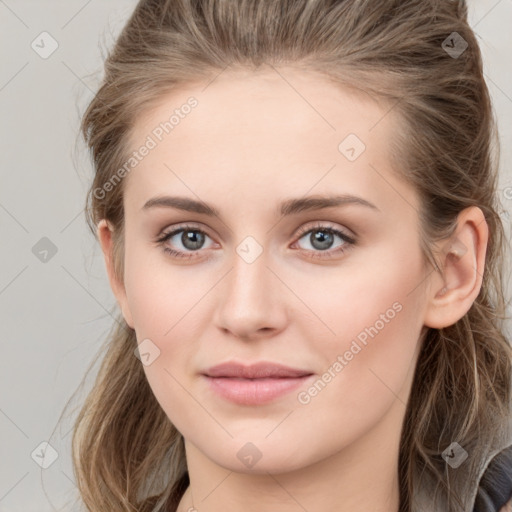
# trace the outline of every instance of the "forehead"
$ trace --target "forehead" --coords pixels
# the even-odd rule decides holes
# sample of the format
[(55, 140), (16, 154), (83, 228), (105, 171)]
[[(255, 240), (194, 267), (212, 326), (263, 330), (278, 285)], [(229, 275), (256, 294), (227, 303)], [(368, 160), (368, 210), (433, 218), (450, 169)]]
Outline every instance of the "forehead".
[[(157, 104), (138, 118), (131, 134), (131, 148), (136, 149), (150, 139), (153, 147), (130, 174), (125, 193), (136, 193), (139, 203), (150, 194), (160, 193), (177, 186), (181, 191), (205, 192), (221, 188), (225, 192), (258, 192), (259, 200), (266, 189), (269, 200), (273, 191), (282, 196), (282, 191), (304, 195), (311, 189), (316, 193), (322, 193), (336, 186), (348, 193), (364, 190), (375, 198), (386, 184), (379, 175), (392, 180), (389, 153), (389, 140), (393, 135), (397, 120), (386, 104), (359, 90), (345, 88), (316, 73), (292, 68), (278, 68), (255, 72), (246, 70), (225, 70), (212, 80), (183, 86), (161, 98)], [(391, 195), (387, 184), (388, 200), (396, 200), (396, 192)]]
[(157, 100), (151, 108), (141, 113), (132, 130), (131, 142), (135, 143), (155, 129), (159, 124), (169, 120), (175, 111), (190, 110), (185, 106), (190, 97), (197, 99), (197, 105), (191, 112), (192, 121), (182, 123), (188, 114), (173, 121), (172, 133), (166, 133), (169, 144), (181, 137), (185, 139), (187, 134), (186, 125), (193, 125), (194, 136), (214, 141), (228, 134), (248, 140), (250, 136), (257, 134), (260, 139), (276, 140), (275, 133), (282, 129), (306, 133), (309, 137), (318, 136), (334, 136), (334, 142), (349, 130), (363, 137), (386, 117), (389, 125), (394, 119), (392, 115), (386, 115), (387, 105), (381, 100), (359, 89), (350, 89), (334, 83), (318, 73), (290, 67), (282, 68), (267, 68), (257, 71), (241, 69), (223, 71), (213, 78), (199, 83), (183, 84), (170, 93)]

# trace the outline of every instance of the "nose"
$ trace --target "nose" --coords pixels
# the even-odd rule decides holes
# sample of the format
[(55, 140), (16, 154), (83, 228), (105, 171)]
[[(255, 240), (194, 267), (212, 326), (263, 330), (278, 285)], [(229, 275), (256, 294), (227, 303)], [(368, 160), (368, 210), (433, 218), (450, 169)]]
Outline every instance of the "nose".
[(226, 334), (230, 333), (234, 337), (242, 339), (246, 341), (275, 336), (279, 332), (284, 329), (287, 321), (287, 310), (285, 305), (287, 294), (286, 287), (270, 266), (265, 250), (252, 262), (234, 251), (231, 269), (219, 285), (217, 291), (219, 299), (215, 315), (215, 325)]

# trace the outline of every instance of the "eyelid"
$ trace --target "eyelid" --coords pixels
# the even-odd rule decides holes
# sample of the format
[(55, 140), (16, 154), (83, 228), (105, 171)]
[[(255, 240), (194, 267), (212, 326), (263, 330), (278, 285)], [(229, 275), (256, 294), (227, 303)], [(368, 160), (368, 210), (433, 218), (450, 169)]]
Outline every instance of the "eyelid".
[[(292, 245), (297, 244), (299, 240), (312, 231), (330, 231), (343, 240), (344, 244), (334, 250), (318, 251), (299, 249), (299, 251), (304, 252), (311, 253), (311, 257), (321, 259), (328, 259), (342, 254), (356, 244), (358, 240), (356, 236), (348, 233), (346, 228), (340, 228), (327, 221), (315, 221), (314, 224), (309, 223), (300, 227), (298, 231), (294, 236), (295, 240)], [(159, 245), (163, 245), (170, 238), (183, 231), (195, 231), (203, 234), (214, 240), (207, 230), (198, 225), (189, 223), (178, 224), (168, 229), (166, 228), (160, 232), (155, 241)], [(164, 247), (164, 251), (171, 254), (175, 259), (192, 259), (200, 256), (195, 256), (196, 252), (199, 254), (205, 250), (201, 249), (194, 251), (179, 251)]]
[[(315, 224), (307, 223), (301, 226), (295, 234), (294, 237), (300, 237), (312, 230), (317, 229), (331, 229), (342, 232), (347, 239), (355, 243), (357, 241), (357, 237), (351, 230), (347, 230), (347, 228), (341, 228), (334, 225), (328, 221), (313, 221)], [(164, 238), (171, 234), (174, 234), (182, 230), (195, 230), (205, 234), (212, 238), (213, 238), (205, 228), (197, 224), (191, 223), (186, 223), (184, 224), (178, 224), (167, 230), (167, 227), (162, 230), (156, 237), (156, 241), (160, 241)]]
[(161, 230), (159, 234), (157, 235), (156, 240), (158, 241), (167, 236), (171, 234), (176, 234), (176, 232), (189, 230), (201, 232), (211, 237), (206, 229), (201, 226), (197, 224), (189, 223), (185, 223), (183, 224), (178, 224), (167, 227)]
[(327, 221), (315, 221), (314, 225), (307, 224), (304, 226), (300, 226), (299, 230), (295, 236), (301, 238), (303, 235), (315, 230), (331, 230), (335, 232), (340, 232), (346, 240), (352, 243), (357, 243), (357, 237), (350, 231), (345, 228), (338, 227)]

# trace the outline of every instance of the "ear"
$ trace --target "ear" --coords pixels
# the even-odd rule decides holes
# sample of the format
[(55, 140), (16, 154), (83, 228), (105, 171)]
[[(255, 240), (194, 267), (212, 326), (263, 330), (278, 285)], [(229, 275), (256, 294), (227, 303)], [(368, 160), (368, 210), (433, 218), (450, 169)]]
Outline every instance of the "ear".
[(113, 238), (112, 240), (113, 229), (105, 218), (98, 223), (97, 230), (97, 234), (100, 242), (104, 257), (108, 276), (111, 288), (116, 298), (126, 323), (133, 329), (133, 319), (128, 304), (124, 284), (120, 278), (116, 275), (114, 267)]
[(439, 262), (441, 273), (436, 271), (432, 278), (424, 322), (426, 326), (439, 329), (453, 325), (465, 315), (471, 307), (480, 292), (483, 278), (488, 238), (488, 226), (481, 208), (475, 207), (469, 207), (459, 214), (456, 228), (452, 237), (442, 243), (440, 248), (441, 258)]

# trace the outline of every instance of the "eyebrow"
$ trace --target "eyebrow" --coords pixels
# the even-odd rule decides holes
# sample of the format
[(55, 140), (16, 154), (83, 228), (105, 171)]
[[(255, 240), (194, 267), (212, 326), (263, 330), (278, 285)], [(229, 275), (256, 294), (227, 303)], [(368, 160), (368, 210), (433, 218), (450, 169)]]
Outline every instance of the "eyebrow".
[[(280, 206), (280, 212), (282, 216), (288, 216), (307, 211), (317, 210), (346, 205), (361, 205), (379, 211), (381, 210), (372, 203), (360, 197), (347, 194), (342, 195), (330, 196), (312, 196), (294, 199), (289, 199), (282, 202)], [(147, 201), (141, 210), (146, 210), (157, 207), (165, 207), (212, 216), (220, 217), (220, 213), (218, 209), (201, 201), (197, 201), (186, 197), (172, 196), (157, 196)]]

